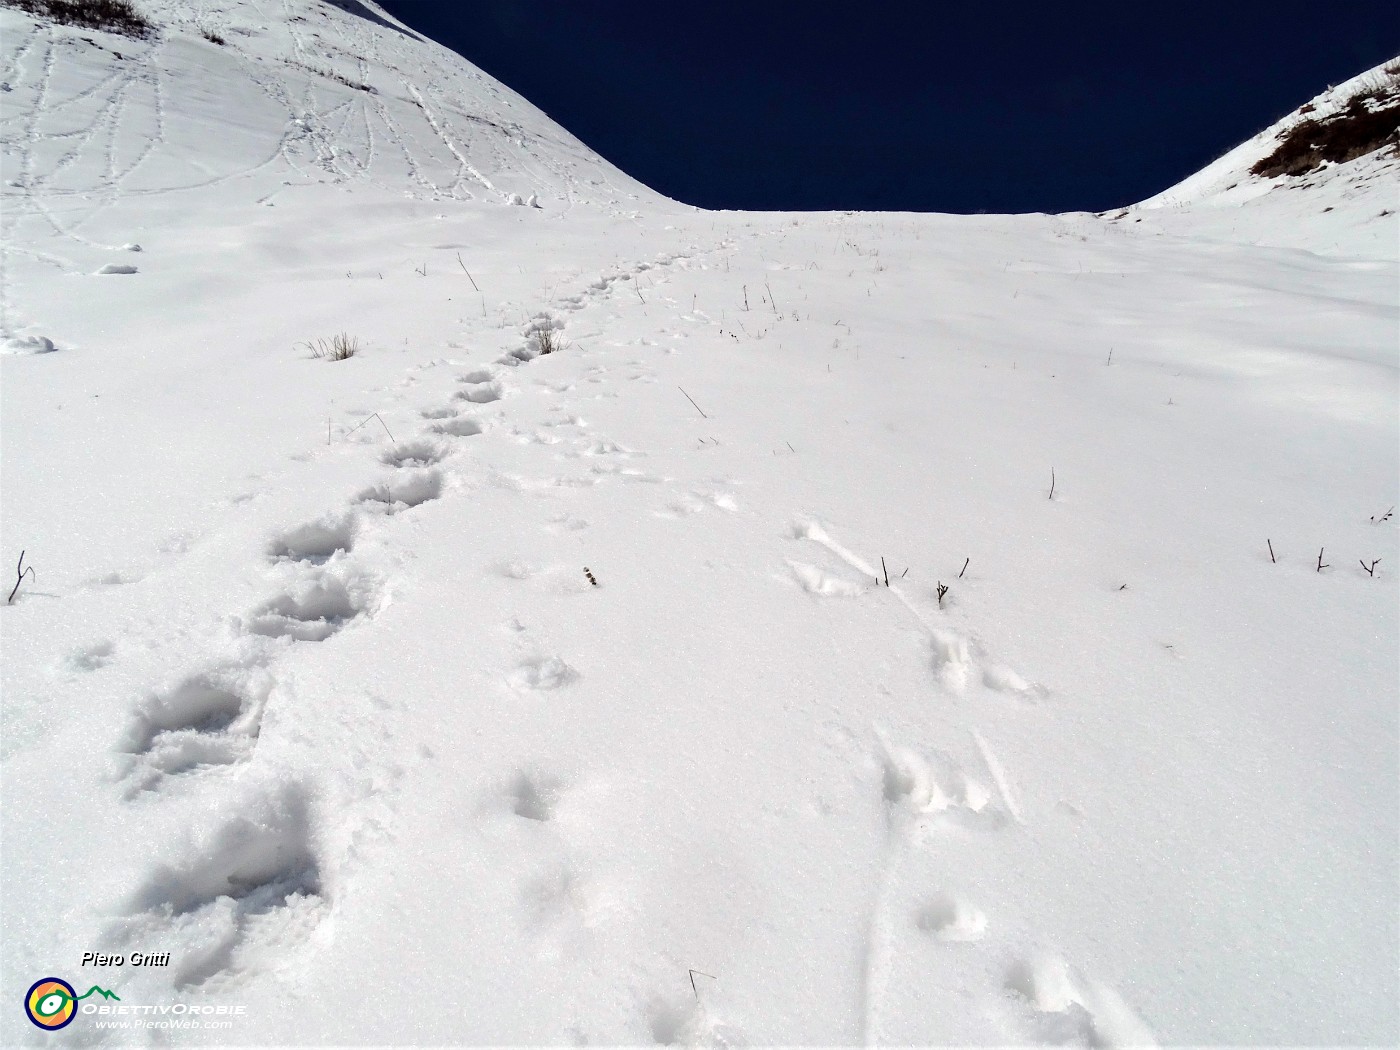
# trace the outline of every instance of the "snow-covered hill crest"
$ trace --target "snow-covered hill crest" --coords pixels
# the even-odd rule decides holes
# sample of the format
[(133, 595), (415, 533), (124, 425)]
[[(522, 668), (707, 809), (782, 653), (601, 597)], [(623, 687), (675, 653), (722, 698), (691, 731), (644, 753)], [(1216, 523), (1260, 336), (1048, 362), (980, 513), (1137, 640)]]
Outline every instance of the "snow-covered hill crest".
[(242, 0), (196, 5), (173, 0), (140, 0), (135, 9), (153, 28), (141, 36), (66, 24), (10, 6), (0, 7), (5, 118), (0, 136), (6, 166), (6, 209), (54, 211), (54, 198), (86, 197), (89, 212), (65, 208), (62, 223), (83, 225), (93, 213), (129, 195), (167, 193), (241, 180), (261, 199), (272, 199), (279, 186), (313, 183), (379, 187), (424, 198), (477, 199), (557, 208), (579, 203), (621, 207), (656, 196), (590, 151), (529, 103), (461, 58), (404, 26), (369, 0)]
[(1394, 222), (1400, 174), (1400, 64), (1399, 57), (1331, 87), (1194, 174), (1115, 217), (1173, 228), (1172, 212), (1189, 208), (1197, 233), (1203, 223), (1214, 225), (1221, 238), (1287, 246), (1334, 254), (1395, 258)]

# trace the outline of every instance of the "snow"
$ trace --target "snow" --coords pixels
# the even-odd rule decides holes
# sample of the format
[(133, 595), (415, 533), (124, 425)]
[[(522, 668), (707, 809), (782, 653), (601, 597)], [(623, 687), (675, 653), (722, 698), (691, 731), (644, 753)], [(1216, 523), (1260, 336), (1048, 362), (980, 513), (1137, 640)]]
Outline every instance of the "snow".
[[(44, 975), (115, 990), (125, 1006), (243, 1007), (228, 1030), (107, 1030), (83, 1013), (61, 1038), (71, 1045), (853, 1044), (1394, 1044), (1400, 1036), (1397, 978), (1397, 517), (1397, 270), (1394, 161), (1377, 156), (1241, 201), (1191, 198), (1108, 216), (709, 213), (666, 201), (614, 169), (516, 95), (370, 5), (146, 2), (161, 34), (146, 43), (0, 13), (3, 167), (3, 557), (35, 567), (3, 614), (3, 973), (11, 1005)], [(93, 952), (171, 952), (169, 967), (80, 967)], [(0, 1043), (41, 1046), (55, 1038), (4, 1009)], [(304, 344), (345, 331), (362, 347), (348, 360), (315, 359)], [(117, 282), (92, 277), (139, 242), (140, 270)]]

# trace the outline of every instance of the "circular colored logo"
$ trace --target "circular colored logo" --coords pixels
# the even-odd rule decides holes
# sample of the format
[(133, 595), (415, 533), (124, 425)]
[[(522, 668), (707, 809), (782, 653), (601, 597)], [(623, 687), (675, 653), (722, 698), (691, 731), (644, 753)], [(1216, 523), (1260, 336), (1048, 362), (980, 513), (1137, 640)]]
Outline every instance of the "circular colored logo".
[(50, 1031), (60, 1029), (71, 1023), (76, 1013), (76, 994), (74, 988), (67, 982), (58, 978), (48, 977), (34, 983), (25, 996), (25, 1005), (27, 1016), (36, 1026)]

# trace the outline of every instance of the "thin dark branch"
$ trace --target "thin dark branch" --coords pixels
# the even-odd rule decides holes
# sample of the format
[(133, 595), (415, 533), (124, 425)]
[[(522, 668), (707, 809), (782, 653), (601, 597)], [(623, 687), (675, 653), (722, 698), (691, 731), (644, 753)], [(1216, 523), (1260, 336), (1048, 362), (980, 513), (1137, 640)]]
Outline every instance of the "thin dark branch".
[(881, 560), (882, 570), (884, 577), (884, 583), (887, 588), (889, 585), (889, 579), (884, 557), (882, 555)]
[(715, 976), (690, 968), (689, 972), (693, 993), (698, 1002), (698, 991), (696, 988), (694, 978), (697, 974), (713, 980), (717, 980)]
[(364, 425), (371, 419), (378, 419), (393, 443), (397, 446), (397, 441), (393, 437), (386, 424), (376, 411), (369, 415), (346, 434), (347, 437)]
[(1271, 558), (1271, 562), (1276, 564), (1276, 558), (1271, 544), (1271, 540), (1267, 539), (1266, 540)]
[(958, 575), (958, 578), (962, 578), (967, 568), (970, 563), (970, 557), (967, 557), (964, 564)]
[(1056, 481), (1054, 468), (1052, 466), (1052, 484), (1051, 484), (1048, 498), (1053, 501)]
[(457, 260), (466, 275), (467, 275), (475, 290), (481, 292), (474, 279), (463, 263), (460, 253), (459, 251), (457, 254)]
[(22, 550), (17, 565), (17, 581), (8, 598), (7, 604), (12, 604), (21, 584), (26, 576), (31, 576), (37, 580), (37, 574), (32, 567), (24, 567), (24, 559), (26, 551)]
[(678, 388), (696, 408), (704, 418), (709, 418), (700, 407), (688, 393), (678, 386)]

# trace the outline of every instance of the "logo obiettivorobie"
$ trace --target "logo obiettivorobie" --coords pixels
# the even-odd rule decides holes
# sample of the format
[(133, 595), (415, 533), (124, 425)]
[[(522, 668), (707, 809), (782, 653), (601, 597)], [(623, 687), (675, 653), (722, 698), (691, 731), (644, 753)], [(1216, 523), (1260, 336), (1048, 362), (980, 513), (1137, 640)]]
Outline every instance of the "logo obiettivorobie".
[(46, 977), (34, 983), (26, 994), (24, 1002), (27, 1016), (36, 1026), (49, 1031), (61, 1029), (71, 1023), (77, 1012), (77, 1002), (96, 993), (107, 999), (121, 999), (115, 993), (95, 985), (82, 995), (77, 995), (72, 985), (60, 978)]

